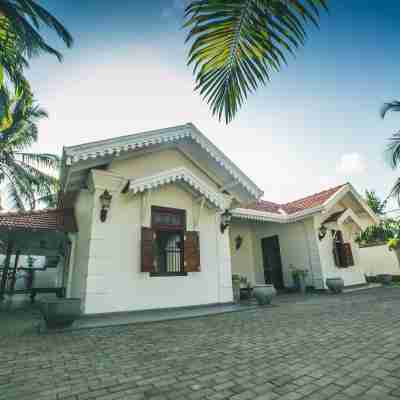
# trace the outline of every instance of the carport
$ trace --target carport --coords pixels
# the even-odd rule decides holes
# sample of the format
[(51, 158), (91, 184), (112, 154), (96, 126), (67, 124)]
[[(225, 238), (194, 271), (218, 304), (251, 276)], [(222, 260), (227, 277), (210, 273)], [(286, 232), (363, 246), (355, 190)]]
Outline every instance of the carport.
[[(30, 293), (32, 301), (37, 293), (55, 293), (60, 297), (64, 296), (68, 273), (68, 269), (71, 250), (71, 234), (77, 232), (77, 226), (74, 215), (73, 209), (66, 208), (62, 209), (49, 209), (36, 211), (4, 213), (0, 214), (0, 254), (5, 255), (4, 263), (0, 267), (0, 301), (4, 299), (5, 294), (12, 295), (18, 293)], [(32, 288), (32, 279), (29, 285), (29, 278), (25, 289), (15, 289), (17, 272), (23, 270), (34, 273), (32, 269), (18, 266), (21, 255), (40, 256), (45, 256), (45, 267), (36, 271), (45, 269), (50, 266), (58, 266), (61, 272), (56, 287), (51, 288), (47, 287)]]

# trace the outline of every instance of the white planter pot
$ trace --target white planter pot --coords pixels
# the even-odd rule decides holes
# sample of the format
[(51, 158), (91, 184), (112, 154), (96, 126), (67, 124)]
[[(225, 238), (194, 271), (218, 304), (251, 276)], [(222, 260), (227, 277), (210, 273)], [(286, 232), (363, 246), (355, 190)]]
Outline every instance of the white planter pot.
[(253, 288), (253, 294), (257, 301), (259, 305), (266, 305), (271, 303), (272, 299), (276, 294), (276, 291), (273, 285), (258, 285)]
[(344, 281), (342, 278), (338, 277), (336, 278), (327, 278), (326, 280), (326, 284), (330, 291), (334, 293), (340, 293), (343, 291), (344, 287)]

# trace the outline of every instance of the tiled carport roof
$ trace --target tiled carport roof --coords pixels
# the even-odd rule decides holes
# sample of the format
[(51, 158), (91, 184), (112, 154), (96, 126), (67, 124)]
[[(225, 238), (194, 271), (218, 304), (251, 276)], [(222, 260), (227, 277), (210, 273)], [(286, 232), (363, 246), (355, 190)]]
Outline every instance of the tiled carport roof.
[(41, 231), (46, 231), (77, 232), (77, 226), (73, 209), (68, 208), (66, 209), (47, 209), (35, 211), (19, 212), (14, 212), (0, 213), (0, 230), (18, 230)]
[(263, 211), (278, 214), (292, 214), (319, 206), (323, 204), (331, 197), (342, 188), (347, 184), (343, 184), (306, 197), (298, 200), (283, 204), (279, 204), (263, 200), (261, 200), (254, 204), (250, 205), (246, 208), (259, 211)]

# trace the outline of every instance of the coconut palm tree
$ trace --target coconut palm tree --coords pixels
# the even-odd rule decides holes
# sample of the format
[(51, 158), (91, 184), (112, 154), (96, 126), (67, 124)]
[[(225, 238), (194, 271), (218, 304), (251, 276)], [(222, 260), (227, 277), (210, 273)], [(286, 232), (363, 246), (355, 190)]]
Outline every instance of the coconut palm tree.
[(0, 89), (0, 106), (9, 117), (10, 123), (6, 124), (0, 132), (0, 184), (9, 206), (19, 209), (35, 208), (39, 199), (52, 199), (58, 187), (58, 182), (53, 173), (59, 169), (59, 159), (56, 155), (41, 153), (33, 153), (25, 151), (37, 141), (38, 131), (37, 122), (41, 119), (47, 117), (47, 113), (36, 104), (30, 92), (25, 92), (21, 95), (12, 95), (4, 84)]
[(63, 56), (59, 51), (50, 46), (39, 32), (40, 28), (45, 26), (56, 32), (56, 33), (69, 48), (73, 42), (72, 36), (61, 23), (44, 8), (35, 1), (31, 0), (0, 0), (0, 65), (4, 68), (0, 77), (2, 79), (5, 72), (13, 82), (19, 86), (29, 87), (24, 77), (23, 72), (24, 68), (29, 67), (29, 58), (43, 53), (47, 53), (55, 56), (61, 61)]
[[(392, 135), (392, 137), (388, 140), (390, 140), (387, 150), (390, 158), (390, 163), (393, 168), (397, 168), (400, 163), (400, 131)], [(392, 101), (384, 104), (381, 110), (381, 117), (384, 118), (388, 112), (396, 112), (400, 111), (400, 101)], [(395, 197), (400, 201), (400, 177), (396, 181), (394, 186), (390, 194)]]
[(196, 89), (210, 105), (213, 115), (217, 115), (220, 120), (223, 116), (227, 124), (231, 121), (250, 93), (255, 91), (259, 85), (263, 85), (270, 80), (272, 71), (279, 71), (286, 62), (286, 56), (304, 44), (306, 37), (305, 27), (308, 22), (318, 26), (320, 9), (327, 9), (327, 0), (191, 0), (186, 9), (184, 26), (189, 28), (187, 40), (192, 42), (188, 57), (188, 65), (192, 65), (196, 81)]

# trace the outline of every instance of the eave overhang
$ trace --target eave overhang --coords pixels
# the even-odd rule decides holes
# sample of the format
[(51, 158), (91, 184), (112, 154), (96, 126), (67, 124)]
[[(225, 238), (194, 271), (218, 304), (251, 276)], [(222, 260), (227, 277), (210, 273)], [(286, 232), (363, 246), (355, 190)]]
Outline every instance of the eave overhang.
[(260, 198), (263, 194), (262, 190), (247, 176), (222, 152), (199, 131), (192, 123), (184, 125), (120, 137), (64, 148), (63, 153), (61, 179), (61, 186), (64, 191), (68, 191), (72, 182), (84, 181), (89, 169), (107, 165), (114, 159), (133, 156), (140, 151), (153, 151), (169, 146), (175, 146), (186, 155), (195, 163), (210, 171), (219, 181), (221, 188), (229, 187), (229, 191), (240, 203), (250, 203)]

